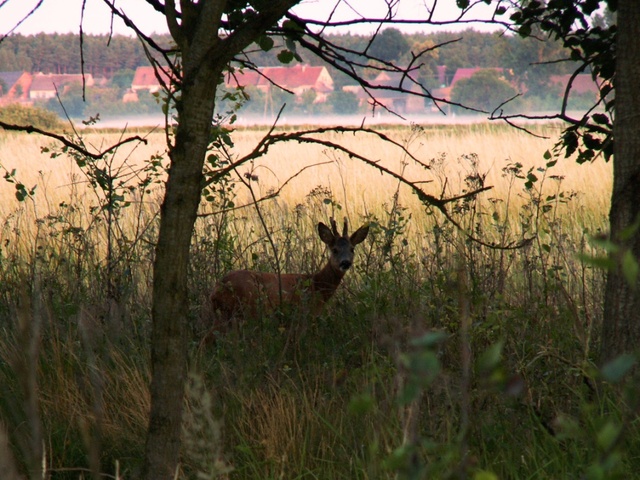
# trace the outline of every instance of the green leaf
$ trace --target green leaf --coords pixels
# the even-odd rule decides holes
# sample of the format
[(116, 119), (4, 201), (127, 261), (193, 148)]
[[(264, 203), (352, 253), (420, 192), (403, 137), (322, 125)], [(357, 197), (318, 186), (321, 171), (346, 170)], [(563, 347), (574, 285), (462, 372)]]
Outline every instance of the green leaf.
[(597, 435), (598, 445), (605, 451), (609, 450), (616, 440), (621, 430), (621, 426), (613, 423), (612, 421), (609, 421), (601, 428)]
[(578, 259), (586, 264), (599, 269), (606, 270), (611, 270), (615, 268), (615, 263), (610, 257), (596, 256), (591, 256), (584, 254), (578, 254)]
[(429, 350), (424, 350), (424, 351), (407, 356), (408, 364), (408, 368), (410, 372), (421, 376), (429, 381), (435, 378), (440, 371), (441, 367), (436, 352)]
[(422, 336), (418, 338), (411, 340), (410, 344), (415, 347), (430, 348), (444, 342), (449, 336), (447, 333), (439, 331), (432, 331), (434, 332), (429, 332)]
[(530, 36), (531, 32), (531, 26), (527, 24), (523, 24), (525, 25), (521, 25), (518, 30), (518, 34), (522, 37), (526, 37)]
[(626, 227), (620, 232), (619, 236), (622, 241), (626, 241), (631, 239), (637, 233), (640, 226), (640, 215), (634, 222), (634, 223)]
[(622, 258), (622, 272), (627, 282), (630, 286), (635, 287), (637, 281), (639, 268), (638, 262), (631, 250), (626, 250)]
[(260, 36), (256, 42), (262, 50), (266, 52), (270, 51), (273, 47), (274, 45), (274, 41), (271, 37), (264, 35)]
[(565, 148), (565, 157), (567, 158), (571, 156), (577, 150), (578, 146), (578, 136), (575, 131), (571, 130), (567, 130), (564, 134), (562, 138), (563, 144)]
[(610, 123), (609, 118), (606, 114), (598, 113), (592, 115), (592, 118), (595, 123), (602, 125), (609, 125)]
[(495, 343), (482, 353), (479, 358), (477, 364), (479, 372), (484, 373), (490, 373), (499, 365), (502, 355), (503, 346), (503, 342), (500, 341)]
[(586, 478), (589, 480), (604, 480), (606, 479), (604, 467), (600, 463), (596, 463), (589, 466), (586, 473)]
[(579, 422), (575, 419), (565, 414), (560, 414), (555, 420), (556, 425), (558, 430), (557, 434), (558, 436), (558, 440), (562, 441), (568, 439), (577, 439), (581, 437), (582, 433), (581, 427)]
[(284, 64), (288, 64), (292, 62), (293, 61), (295, 57), (293, 53), (289, 50), (282, 50), (277, 56), (278, 60), (282, 63)]
[(361, 415), (369, 413), (373, 411), (375, 404), (373, 397), (368, 393), (361, 393), (363, 394), (356, 395), (351, 398), (348, 408), (351, 413)]
[(474, 480), (499, 480), (498, 476), (492, 472), (481, 470), (483, 471), (478, 471), (474, 474), (473, 479)]
[(404, 387), (400, 392), (398, 396), (397, 400), (400, 405), (406, 405), (413, 401), (419, 396), (421, 391), (420, 387), (415, 380), (407, 383)]
[(593, 236), (589, 238), (589, 243), (594, 246), (602, 249), (606, 252), (610, 254), (614, 254), (618, 252), (620, 248), (616, 243), (612, 242), (609, 238)]
[(458, 8), (462, 9), (466, 9), (469, 5), (469, 0), (456, 0), (456, 5), (457, 3)]
[(611, 383), (617, 383), (623, 379), (623, 378), (635, 364), (637, 361), (635, 355), (626, 353), (619, 356), (605, 364), (601, 369), (600, 372), (604, 380)]
[(415, 447), (408, 443), (397, 448), (384, 460), (384, 467), (391, 471), (396, 471), (400, 470), (406, 466), (409, 458), (413, 455)]
[(287, 33), (294, 31), (293, 32), (303, 33), (304, 31), (303, 25), (302, 25), (295, 21), (288, 19), (283, 22), (282, 26), (283, 30), (287, 31)]

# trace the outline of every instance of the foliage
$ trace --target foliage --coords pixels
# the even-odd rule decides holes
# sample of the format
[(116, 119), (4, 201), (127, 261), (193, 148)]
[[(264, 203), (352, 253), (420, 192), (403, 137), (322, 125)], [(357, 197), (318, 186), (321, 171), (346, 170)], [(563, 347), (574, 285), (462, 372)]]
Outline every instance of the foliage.
[(0, 121), (10, 124), (21, 125), (30, 125), (45, 130), (56, 130), (60, 129), (62, 125), (60, 117), (48, 110), (36, 107), (27, 107), (17, 104), (12, 104), (0, 108)]
[(397, 61), (410, 50), (410, 46), (403, 33), (396, 28), (386, 28), (379, 33), (373, 40), (369, 49), (369, 53), (375, 57), (388, 62)]
[[(35, 35), (14, 34), (3, 38), (0, 56), (3, 71), (19, 71), (24, 70), (32, 72), (55, 73), (81, 73), (80, 50), (80, 37), (76, 34), (51, 34), (39, 33)], [(84, 34), (83, 41), (84, 72), (99, 77), (121, 70), (132, 70), (141, 65), (148, 65), (148, 59), (143, 47), (135, 38), (119, 35), (90, 35)], [(153, 38), (162, 44), (169, 41), (167, 36)]]
[(113, 75), (111, 79), (112, 84), (120, 89), (120, 92), (123, 92), (130, 88), (135, 72), (133, 69), (122, 69), (116, 71)]
[(504, 74), (496, 70), (483, 69), (477, 72), (469, 78), (459, 80), (454, 86), (451, 93), (451, 98), (453, 102), (475, 109), (485, 112), (491, 112), (498, 108), (508, 108), (512, 110), (517, 107), (513, 105), (505, 105), (508, 101), (513, 99), (516, 95), (516, 91), (504, 77)]
[(58, 97), (41, 103), (48, 110), (62, 116), (67, 115), (75, 119), (99, 115), (106, 116), (115, 116), (131, 114), (137, 115), (144, 114), (153, 114), (157, 115), (162, 113), (159, 96), (144, 90), (137, 92), (138, 102), (122, 102), (122, 93), (119, 88), (97, 87), (89, 87), (83, 90), (79, 84), (74, 84)]
[(358, 112), (359, 108), (359, 101), (357, 97), (354, 93), (342, 90), (338, 90), (330, 93), (327, 101), (335, 114), (353, 114)]
[[(570, 72), (571, 62), (543, 64), (561, 56), (561, 44), (553, 39), (543, 42), (528, 37), (523, 39), (513, 35), (502, 35), (468, 29), (458, 33), (446, 32), (404, 34), (393, 28), (382, 30), (379, 38), (390, 37), (391, 44), (376, 40), (370, 47), (382, 49), (385, 56), (391, 55), (391, 59), (406, 63), (410, 61), (411, 54), (429, 47), (447, 43), (444, 47), (434, 49), (430, 55), (421, 59), (420, 78), (427, 87), (438, 87), (435, 64), (445, 66), (449, 83), (457, 68), (474, 66), (504, 68), (513, 70), (518, 80), (527, 84), (530, 89), (538, 93), (544, 93), (550, 75)], [(0, 59), (7, 57), (6, 61), (0, 62), (7, 71), (13, 70), (40, 71), (46, 73), (80, 73), (76, 47), (79, 43), (79, 36), (72, 34), (39, 34), (35, 36), (18, 35), (5, 38), (0, 49)], [(148, 60), (135, 38), (115, 36), (108, 48), (103, 48), (109, 37), (101, 35), (86, 35), (84, 42), (85, 71), (96, 76), (106, 75), (121, 89), (131, 84), (126, 81), (137, 66), (148, 65)], [(327, 38), (346, 49), (358, 50), (366, 47), (368, 39), (367, 35), (345, 34), (328, 34)], [(246, 53), (253, 64), (260, 66), (282, 65), (274, 54), (275, 46), (270, 49), (259, 48)], [(353, 82), (333, 66), (327, 65), (338, 87)], [(319, 65), (324, 63), (314, 56), (306, 55), (303, 59), (306, 64)], [(160, 36), (154, 39), (161, 43), (169, 43), (168, 37)], [(277, 39), (266, 36), (276, 45)]]
[[(306, 475), (322, 478), (570, 478), (629, 478), (637, 471), (640, 434), (632, 416), (638, 390), (629, 377), (635, 358), (628, 356), (596, 369), (593, 348), (598, 342), (599, 299), (603, 284), (602, 271), (573, 252), (594, 256), (605, 251), (586, 242), (584, 228), (595, 231), (606, 222), (605, 212), (592, 212), (593, 224), (575, 226), (574, 211), (585, 208), (554, 177), (551, 156), (540, 169), (524, 170), (516, 164), (504, 167), (514, 187), (503, 196), (459, 201), (452, 210), (459, 224), (488, 240), (538, 232), (536, 241), (519, 250), (498, 250), (471, 243), (433, 210), (406, 210), (401, 194), (369, 206), (370, 234), (337, 296), (318, 319), (285, 313), (246, 324), (215, 345), (204, 345), (194, 336), (189, 346), (192, 373), (188, 382), (180, 478), (219, 474), (233, 468), (232, 478), (293, 478)], [(137, 476), (149, 410), (149, 274), (158, 203), (149, 196), (160, 185), (152, 182), (139, 190), (138, 175), (127, 176), (113, 164), (77, 157), (104, 194), (93, 200), (72, 196), (61, 206), (35, 200), (39, 221), (30, 222), (34, 235), (22, 228), (29, 210), (21, 209), (3, 219), (0, 282), (0, 378), (5, 394), (0, 402), (0, 414), (16, 445), (24, 445), (29, 435), (25, 427), (36, 421), (21, 403), (27, 392), (16, 370), (37, 376), (48, 471), (60, 478), (75, 478), (96, 460), (101, 473), (128, 478)], [(254, 211), (237, 210), (200, 217), (196, 226), (190, 270), (191, 322), (199, 320), (199, 308), (216, 278), (229, 268), (266, 268), (273, 260)], [(327, 189), (316, 189), (295, 206), (276, 201), (261, 208), (288, 271), (304, 271), (321, 265), (324, 253), (314, 228), (317, 219), (342, 214), (342, 205)], [(208, 192), (214, 205), (237, 208), (230, 184), (211, 184)], [(34, 326), (44, 325), (36, 351), (39, 370), (20, 362)], [(471, 187), (484, 175), (471, 154), (460, 160), (464, 185)], [(117, 261), (110, 277), (105, 245), (110, 221)], [(216, 131), (217, 143), (234, 146), (230, 132)], [(435, 172), (452, 159), (437, 157), (429, 163)], [(442, 176), (435, 190), (458, 189)], [(514, 213), (509, 206), (515, 197), (528, 199)], [(544, 182), (558, 185), (553, 196), (542, 190)], [(224, 158), (211, 156), (211, 175)], [(18, 465), (23, 472), (29, 458), (18, 456)], [(473, 352), (465, 368), (463, 351)], [(104, 292), (116, 294), (108, 302)]]
[[(559, 117), (569, 123), (558, 146), (563, 149), (567, 158), (577, 153), (577, 162), (582, 163), (593, 160), (600, 153), (608, 162), (613, 154), (613, 129), (610, 115), (614, 110), (613, 90), (615, 71), (615, 42), (617, 29), (615, 23), (604, 24), (602, 18), (595, 16), (601, 7), (609, 13), (614, 13), (617, 9), (617, 0), (591, 0), (578, 3), (553, 2), (545, 3), (536, 0), (526, 2), (510, 16), (520, 36), (525, 37), (535, 36), (539, 33), (545, 35), (561, 43), (564, 49), (569, 52), (570, 58), (576, 65), (575, 74), (588, 71), (599, 84), (600, 97), (580, 120), (572, 120), (566, 113), (567, 106), (563, 105)], [(606, 113), (592, 112), (598, 105), (602, 105)]]
[[(519, 277), (506, 278), (513, 265), (499, 257), (501, 263), (474, 261), (483, 256), (483, 248), (489, 248), (489, 243), (467, 241), (485, 235), (484, 225), (477, 220), (483, 216), (483, 208), (474, 194), (485, 190), (483, 174), (475, 174), (464, 178), (463, 195), (445, 193), (449, 184), (443, 184), (441, 198), (425, 192), (417, 182), (411, 182), (379, 166), (378, 162), (310, 135), (325, 133), (320, 129), (311, 134), (271, 135), (271, 131), (256, 148), (267, 150), (274, 143), (292, 139), (327, 146), (359, 159), (361, 161), (409, 185), (427, 208), (427, 213), (439, 228), (434, 230), (433, 242), (444, 239), (445, 248), (437, 253), (454, 251), (456, 254), (447, 257), (448, 266), (438, 261), (437, 255), (433, 264), (443, 267), (440, 272), (450, 281), (438, 282), (435, 275), (423, 275), (424, 272), (434, 273), (418, 267), (422, 262), (410, 261), (417, 255), (408, 249), (408, 240), (396, 248), (395, 236), (403, 233), (406, 217), (396, 195), (385, 212), (389, 218), (381, 247), (382, 257), (366, 264), (363, 271), (366, 279), (374, 279), (370, 285), (365, 282), (363, 305), (376, 306), (382, 317), (369, 317), (358, 314), (358, 302), (354, 302), (353, 315), (344, 315), (342, 322), (348, 330), (353, 324), (343, 320), (352, 317), (375, 321), (390, 313), (398, 320), (392, 328), (381, 328), (369, 337), (375, 338), (377, 332), (391, 339), (386, 357), (394, 362), (383, 361), (378, 371), (395, 371), (393, 374), (379, 375), (384, 381), (379, 385), (408, 384), (416, 371), (429, 380), (420, 386), (424, 389), (439, 377), (439, 358), (433, 346), (436, 342), (427, 342), (430, 350), (414, 356), (403, 355), (409, 345), (419, 349), (423, 345), (412, 345), (402, 333), (415, 326), (402, 321), (407, 318), (427, 318), (431, 324), (455, 337), (461, 354), (459, 357), (445, 350), (449, 345), (443, 345), (444, 364), (451, 365), (453, 378), (458, 371), (457, 396), (445, 387), (454, 423), (432, 441), (429, 435), (427, 445), (416, 435), (416, 409), (419, 411), (421, 396), (407, 396), (410, 408), (398, 421), (402, 431), (402, 448), (392, 450), (399, 453), (385, 462), (371, 462), (374, 469), (412, 476), (422, 473), (422, 464), (437, 476), (491, 475), (494, 465), (482, 470), (468, 460), (468, 452), (477, 445), (483, 445), (483, 435), (473, 437), (469, 421), (473, 413), (483, 410), (472, 410), (471, 340), (479, 343), (473, 345), (488, 352), (483, 371), (495, 366), (502, 351), (502, 339), (496, 341), (497, 311), (510, 313), (527, 309), (536, 311), (538, 319), (548, 315), (573, 320), (573, 327), (579, 324), (580, 316), (569, 309), (569, 314), (564, 314), (558, 293), (563, 266), (568, 263), (552, 263), (549, 256), (551, 244), (537, 240), (531, 253), (542, 262), (524, 280)], [(182, 2), (179, 15), (168, 1), (164, 10), (176, 46), (162, 47), (143, 35), (138, 36), (146, 47), (170, 63), (175, 76), (167, 93), (166, 113), (175, 106), (176, 130), (166, 131), (170, 168), (168, 169), (154, 258), (152, 305), (151, 305), (153, 327), (151, 348), (153, 378), (149, 390), (152, 392), (142, 477), (152, 479), (173, 477), (179, 464), (181, 426), (183, 425), (183, 388), (187, 377), (187, 323), (190, 244), (204, 185), (203, 166), (213, 139), (214, 148), (233, 148), (225, 141), (229, 137), (216, 131), (224, 115), (216, 114), (218, 84), (232, 61), (249, 62), (244, 52), (255, 42), (265, 51), (273, 50), (279, 62), (303, 61), (299, 50), (308, 50), (352, 78), (366, 90), (371, 88), (361, 69), (406, 75), (413, 65), (393, 65), (381, 58), (372, 58), (367, 49), (346, 52), (354, 57), (345, 58), (345, 52), (323, 36), (324, 29), (317, 30), (313, 21), (301, 20), (289, 10), (298, 2), (228, 1), (219, 10), (200, 3)], [(304, 344), (305, 335), (296, 332), (298, 326), (290, 324), (299, 317), (288, 318), (285, 316), (263, 319), (266, 329), (256, 332), (267, 350), (260, 355), (258, 346), (250, 345), (249, 358), (242, 358), (242, 352), (232, 346), (227, 349), (232, 360), (218, 363), (219, 366), (232, 365), (227, 371), (237, 371), (239, 365), (259, 380), (261, 369), (274, 376), (301, 366), (313, 369), (313, 365), (336, 365), (328, 360), (342, 358), (336, 351), (328, 355), (325, 348), (311, 348), (316, 345), (330, 348), (331, 344), (321, 333), (320, 338), (306, 337), (313, 341)], [(509, 237), (522, 235), (522, 247), (540, 238), (540, 232), (553, 236), (551, 221), (546, 215), (552, 209), (541, 208), (539, 192), (535, 190), (537, 177), (531, 170), (524, 177), (517, 167), (513, 169), (514, 179), (527, 178), (524, 187), (530, 196), (529, 215), (523, 212), (515, 230), (509, 229), (509, 221), (502, 220), (499, 211), (491, 217)], [(551, 357), (539, 356), (514, 368), (529, 378), (527, 384), (538, 393), (533, 405), (541, 405), (541, 392), (553, 386), (553, 381), (561, 383), (560, 368), (551, 363)], [(567, 320), (561, 325), (558, 342), (569, 357), (564, 363), (575, 366), (590, 365), (588, 342), (581, 342), (571, 351), (567, 342), (570, 338)], [(308, 472), (318, 475), (314, 463), (308, 468), (299, 458), (286, 453), (279, 458), (295, 458), (293, 468), (276, 463), (264, 476), (299, 476)], [(606, 460), (612, 457), (623, 436), (615, 423), (601, 436), (605, 441), (599, 442)], [(526, 306), (502, 295), (505, 286), (518, 279), (526, 284)], [(377, 344), (360, 335), (340, 343), (368, 353), (366, 358), (376, 358), (378, 350), (365, 347)], [(537, 362), (549, 364), (553, 380), (540, 383), (528, 367)], [(91, 172), (90, 180), (97, 183), (104, 194), (103, 181), (108, 192), (115, 177), (108, 172), (104, 179), (104, 168), (99, 167)], [(33, 310), (41, 313), (45, 296), (40, 294), (38, 275), (33, 275), (34, 291)], [(83, 433), (85, 438), (97, 438), (91, 433), (99, 428), (100, 408), (94, 409), (95, 422), (89, 422)], [(96, 477), (99, 473), (98, 448), (89, 449), (89, 468)], [(427, 291), (424, 297), (419, 297), (420, 285), (435, 285), (443, 289), (439, 292)], [(515, 333), (507, 328), (505, 338), (522, 338), (526, 332), (515, 325)], [(483, 309), (490, 301), (482, 295), (488, 290), (499, 300), (491, 309)], [(472, 326), (491, 318), (490, 327), (473, 333)], [(231, 173), (236, 165), (232, 164), (216, 173), (214, 180)], [(373, 435), (371, 451), (377, 454), (378, 438), (384, 437), (376, 430)], [(274, 49), (274, 43), (262, 38), (269, 32), (283, 42)], [(583, 136), (588, 149), (602, 140), (596, 137)], [(558, 402), (563, 410), (577, 411), (574, 405), (564, 399)], [(634, 466), (619, 461), (620, 475), (632, 471)], [(420, 308), (446, 299), (448, 308)], [(403, 293), (414, 293), (391, 310), (384, 308), (403, 298)], [(561, 385), (562, 392), (575, 388), (575, 378)], [(570, 457), (560, 464), (572, 466), (586, 464)], [(105, 383), (90, 374), (86, 385), (101, 385)], [(574, 476), (583, 472), (552, 472), (552, 476)], [(345, 435), (351, 445), (356, 438), (360, 447), (362, 435)], [(299, 104), (304, 112), (313, 107), (308, 98)], [(347, 356), (341, 364), (351, 369), (362, 363), (352, 363)], [(458, 0), (456, 3), (463, 11), (470, 7), (470, 1)], [(397, 434), (384, 444), (383, 451), (396, 444)], [(526, 345), (508, 349), (510, 353), (527, 352)], [(594, 122), (599, 125), (606, 123), (607, 117), (594, 116)], [(275, 235), (269, 233), (267, 240), (275, 251)], [(499, 282), (477, 288), (485, 278)], [(251, 369), (250, 359), (267, 359)], [(366, 296), (367, 287), (371, 285), (377, 297)], [(386, 298), (382, 291), (394, 290), (395, 298)], [(223, 378), (224, 371), (212, 368), (212, 374)], [(552, 345), (553, 342), (532, 342), (539, 352), (539, 345)], [(465, 157), (475, 169), (474, 153)], [(381, 226), (385, 224), (372, 216), (372, 226)], [(500, 403), (497, 409), (503, 418), (508, 416)], [(457, 441), (452, 445), (450, 432), (456, 430)], [(93, 392), (94, 404), (100, 406), (99, 394)], [(39, 446), (41, 436), (34, 427), (34, 437)], [(416, 309), (409, 299), (422, 298)], [(392, 14), (379, 23), (395, 22)], [(418, 89), (414, 94), (426, 97), (430, 94)], [(392, 90), (407, 93), (403, 84)], [(327, 329), (334, 335), (342, 332), (334, 327)], [(507, 10), (501, 6), (495, 11), (499, 16)], [(113, 15), (123, 16), (123, 13), (113, 7)], [(237, 161), (245, 164), (252, 156), (244, 157)], [(92, 362), (88, 372), (99, 372)], [(268, 232), (267, 223), (260, 214), (261, 223)], [(31, 338), (39, 338), (39, 332), (29, 332)], [(376, 265), (384, 267), (381, 273), (373, 269)], [(363, 383), (376, 386), (374, 378)], [(28, 349), (33, 358), (38, 349)], [(35, 398), (34, 389), (29, 390), (30, 398)], [(275, 333), (289, 331), (285, 337)], [(354, 465), (341, 459), (337, 463)], [(345, 472), (342, 476), (353, 476), (353, 472)], [(391, 287), (403, 285), (404, 289), (394, 289)], [(312, 352), (306, 359), (302, 352)], [(275, 254), (276, 263), (283, 257)], [(472, 316), (481, 311), (485, 316)], [(225, 380), (218, 383), (224, 385), (231, 383)], [(337, 203), (329, 198), (329, 206)], [(447, 222), (440, 223), (440, 214)], [(75, 150), (85, 152), (76, 144)], [(235, 120), (235, 110), (229, 116)], [(251, 454), (255, 449), (243, 449)], [(25, 462), (31, 468), (35, 462)], [(546, 329), (535, 330), (547, 334)], [(40, 272), (32, 267), (29, 272)], [(515, 472), (504, 472), (509, 477)], [(402, 332), (394, 338), (393, 332)]]

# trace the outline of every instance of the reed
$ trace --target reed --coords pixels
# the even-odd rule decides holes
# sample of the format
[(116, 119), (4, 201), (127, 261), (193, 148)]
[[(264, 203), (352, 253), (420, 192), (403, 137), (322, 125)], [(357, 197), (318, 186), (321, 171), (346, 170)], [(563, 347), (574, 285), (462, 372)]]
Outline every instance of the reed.
[[(510, 184), (502, 170), (510, 164), (521, 163), (523, 171), (545, 166), (544, 152), (552, 149), (561, 128), (551, 125), (529, 127), (533, 132), (547, 138), (541, 138), (510, 128), (488, 124), (440, 127), (436, 126), (420, 129), (389, 127), (382, 132), (404, 145), (423, 163), (432, 167), (426, 170), (412, 161), (397, 148), (368, 134), (325, 134), (322, 139), (337, 143), (415, 181), (423, 182), (427, 193), (439, 196), (444, 188), (454, 192), (470, 169), (467, 158), (473, 154), (478, 160), (477, 170), (486, 175), (485, 184), (495, 187), (484, 196), (503, 198)], [(318, 187), (329, 189), (340, 203), (355, 213), (362, 214), (374, 208), (381, 198), (390, 198), (398, 188), (397, 181), (354, 159), (321, 146), (290, 142), (273, 146), (264, 157), (240, 169), (239, 174), (251, 173), (256, 177), (255, 188), (260, 195), (278, 189), (290, 178), (295, 176), (295, 180), (285, 186), (278, 199), (290, 205), (301, 203), (307, 194)], [(1, 165), (8, 171), (15, 169), (17, 178), (29, 188), (36, 184), (42, 211), (67, 199), (71, 190), (76, 190), (82, 195), (94, 195), (86, 177), (74, 162), (64, 156), (51, 157), (40, 152), (44, 148), (52, 149), (52, 141), (19, 133), (5, 133), (0, 136)], [(586, 209), (607, 210), (612, 182), (612, 167), (601, 160), (588, 165), (578, 165), (570, 159), (561, 159), (548, 174), (563, 178), (563, 189), (583, 195)], [(122, 168), (122, 174), (134, 174), (154, 155), (166, 155), (165, 137), (162, 132), (142, 133), (147, 144), (128, 144), (119, 148), (112, 160), (113, 168)], [(238, 128), (232, 135), (235, 144), (233, 154), (237, 159), (250, 151), (265, 133), (262, 129)], [(87, 133), (85, 143), (95, 150), (100, 150), (122, 139), (122, 133)], [(5, 216), (16, 209), (15, 189), (13, 184), (0, 183), (1, 214)], [(403, 189), (403, 203), (413, 210), (422, 208), (418, 200)], [(250, 201), (250, 194), (239, 186), (237, 193), (242, 201)]]
[[(316, 234), (317, 222), (347, 216), (351, 225), (370, 223), (368, 238), (358, 246), (354, 267), (320, 316), (312, 318), (292, 348), (288, 343), (296, 312), (268, 314), (206, 347), (195, 335), (190, 347), (192, 373), (187, 387), (182, 478), (405, 478), (494, 477), (503, 478), (578, 478), (599, 467), (628, 478), (637, 471), (640, 434), (622, 397), (601, 382), (595, 365), (605, 273), (584, 259), (601, 253), (588, 237), (606, 231), (612, 168), (600, 160), (580, 167), (567, 158), (548, 169), (543, 154), (552, 148), (559, 129), (553, 125), (529, 127), (546, 139), (494, 125), (412, 128), (385, 127), (384, 133), (402, 144), (429, 169), (412, 161), (402, 150), (364, 134), (327, 133), (324, 137), (420, 183), (431, 196), (452, 195), (478, 186), (479, 177), (494, 189), (448, 207), (460, 230), (396, 181), (345, 155), (308, 144), (282, 143), (208, 192), (212, 201), (203, 200), (193, 239), (189, 286), (192, 306), (186, 317), (195, 325), (211, 287), (231, 269), (310, 273), (320, 267), (326, 253)], [(163, 172), (142, 170), (149, 159), (158, 160), (166, 149), (161, 133), (135, 132), (148, 137), (147, 145), (123, 147), (96, 167), (105, 168), (125, 198), (113, 205), (70, 158), (39, 153), (51, 142), (17, 133), (0, 136), (1, 165), (37, 193), (18, 203), (14, 183), (0, 183), (0, 361), (0, 441), (10, 443), (15, 459), (5, 454), (1, 462), (23, 472), (38, 460), (25, 450), (41, 422), (46, 470), (61, 478), (74, 478), (89, 471), (135, 479), (144, 442), (148, 399), (151, 271)], [(251, 149), (266, 130), (238, 128), (233, 134), (235, 159)], [(18, 374), (21, 342), (40, 360), (27, 369), (38, 390), (25, 390)], [(99, 147), (122, 139), (118, 133), (88, 132), (86, 141)], [(487, 243), (526, 243), (519, 249), (495, 249), (470, 240), (470, 235)], [(602, 439), (620, 426), (625, 436), (607, 451)], [(24, 397), (36, 394), (41, 418), (23, 404)], [(276, 198), (256, 205), (250, 200), (285, 186)], [(247, 207), (217, 211), (230, 201)], [(525, 186), (530, 168), (538, 180)]]

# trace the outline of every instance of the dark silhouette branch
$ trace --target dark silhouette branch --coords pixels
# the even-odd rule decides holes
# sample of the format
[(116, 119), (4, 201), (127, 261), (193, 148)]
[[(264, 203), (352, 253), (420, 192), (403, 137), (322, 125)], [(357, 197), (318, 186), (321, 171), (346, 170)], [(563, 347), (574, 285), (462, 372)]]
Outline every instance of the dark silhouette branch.
[(425, 181), (412, 181), (376, 161), (359, 154), (337, 143), (316, 137), (328, 133), (363, 133), (372, 135), (397, 147), (410, 158), (425, 169), (430, 168), (418, 159), (401, 144), (380, 132), (371, 129), (359, 127), (323, 127), (294, 132), (274, 133), (276, 125), (282, 111), (281, 109), (275, 122), (251, 152), (212, 174), (207, 180), (206, 185), (213, 184), (242, 165), (266, 155), (271, 146), (279, 143), (292, 141), (303, 143), (320, 145), (342, 153), (376, 169), (382, 173), (390, 176), (411, 189), (425, 206), (431, 206), (440, 211), (449, 222), (462, 232), (471, 240), (486, 247), (496, 249), (517, 249), (529, 244), (534, 238), (528, 238), (518, 242), (512, 242), (502, 245), (486, 242), (478, 238), (459, 224), (447, 209), (448, 204), (475, 197), (479, 194), (494, 188), (490, 186), (485, 186), (450, 197), (445, 197), (443, 192), (439, 198), (426, 192), (422, 187)]
[(11, 124), (0, 121), (0, 128), (10, 131), (15, 131), (24, 132), (30, 134), (34, 133), (49, 138), (54, 139), (60, 142), (65, 146), (83, 155), (97, 160), (102, 158), (106, 155), (116, 150), (121, 146), (133, 142), (139, 142), (147, 144), (147, 140), (139, 136), (128, 137), (110, 146), (106, 149), (96, 153), (89, 151), (81, 145), (74, 142), (62, 135), (47, 131), (31, 125), (19, 125)]
[[(8, 37), (23, 23), (37, 11), (40, 7), (43, 4), (44, 0), (38, 0), (38, 2), (26, 15), (16, 22), (12, 28), (5, 34), (0, 37), (0, 44), (6, 38)], [(0, 2), (1, 7), (5, 2)]]
[(284, 188), (305, 171), (312, 168), (333, 163), (332, 161), (326, 161), (304, 166), (294, 174), (285, 180), (278, 188), (255, 200), (249, 204), (245, 204), (211, 212), (203, 213), (199, 213), (198, 217), (204, 218), (224, 213), (227, 213), (243, 209), (254, 206), (255, 203), (263, 203), (278, 197), (284, 189)]

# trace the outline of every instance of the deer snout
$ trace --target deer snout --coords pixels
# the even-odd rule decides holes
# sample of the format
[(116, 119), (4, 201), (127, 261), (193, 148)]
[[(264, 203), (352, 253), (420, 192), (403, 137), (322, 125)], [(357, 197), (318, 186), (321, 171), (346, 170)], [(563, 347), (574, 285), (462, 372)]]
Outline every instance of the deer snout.
[(348, 260), (344, 260), (340, 262), (339, 266), (342, 271), (346, 271), (347, 270), (351, 267), (352, 263), (352, 262)]

